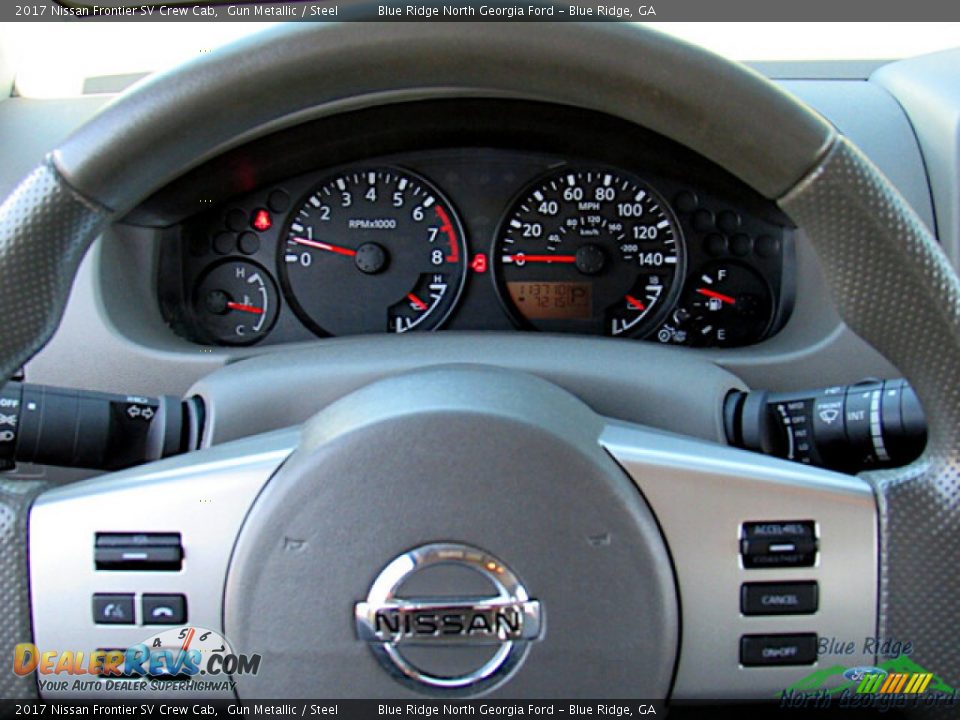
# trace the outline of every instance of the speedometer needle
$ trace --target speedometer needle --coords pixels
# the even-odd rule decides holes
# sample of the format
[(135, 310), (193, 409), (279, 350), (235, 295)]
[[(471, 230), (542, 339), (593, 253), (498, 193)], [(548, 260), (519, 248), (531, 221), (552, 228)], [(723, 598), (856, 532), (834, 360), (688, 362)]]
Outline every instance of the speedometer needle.
[(501, 257), (504, 263), (513, 263), (517, 265), (522, 265), (528, 263), (576, 263), (576, 256), (572, 255), (529, 255), (522, 253), (518, 253), (513, 255), (505, 255)]
[(696, 292), (707, 297), (715, 299), (727, 304), (733, 305), (736, 304), (736, 300), (732, 297), (704, 288), (698, 288)]
[(299, 237), (292, 237), (290, 240), (294, 243), (327, 251), (334, 253), (352, 257), (356, 255), (356, 251), (351, 249), (305, 238)]

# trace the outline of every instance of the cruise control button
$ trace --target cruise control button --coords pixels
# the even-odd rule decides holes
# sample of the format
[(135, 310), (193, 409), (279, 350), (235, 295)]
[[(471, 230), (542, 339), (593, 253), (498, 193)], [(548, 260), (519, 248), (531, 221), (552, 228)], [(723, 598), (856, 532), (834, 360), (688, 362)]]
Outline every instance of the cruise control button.
[(806, 634), (776, 635), (746, 635), (741, 638), (740, 653), (740, 663), (745, 666), (809, 665), (816, 661), (817, 653), (817, 636), (814, 632)]
[(744, 522), (741, 533), (741, 552), (744, 568), (799, 567), (807, 567), (815, 564), (818, 546), (814, 521)]
[(749, 616), (768, 615), (811, 614), (818, 609), (818, 586), (816, 582), (797, 582), (795, 583), (744, 583), (741, 588), (741, 613)]
[(186, 597), (181, 594), (145, 594), (142, 599), (142, 624), (163, 624), (178, 625), (187, 623)]
[(93, 619), (96, 624), (122, 624), (131, 625), (135, 623), (134, 608), (134, 594), (95, 594), (92, 601)]

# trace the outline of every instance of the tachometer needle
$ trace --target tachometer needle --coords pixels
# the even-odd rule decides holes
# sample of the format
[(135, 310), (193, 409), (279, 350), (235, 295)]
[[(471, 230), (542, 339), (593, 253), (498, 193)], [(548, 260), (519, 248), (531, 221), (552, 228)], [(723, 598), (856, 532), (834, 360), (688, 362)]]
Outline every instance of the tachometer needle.
[(733, 305), (736, 304), (736, 300), (732, 297), (711, 290), (706, 288), (698, 288), (696, 292), (707, 297), (715, 299), (727, 304)]
[(264, 310), (263, 309), (248, 305), (234, 302), (228, 302), (226, 305), (229, 309), (254, 314), (263, 314)]
[(645, 307), (643, 303), (634, 297), (630, 295), (626, 295), (625, 297), (629, 306), (634, 309), (641, 311), (645, 310)]
[(195, 634), (195, 628), (190, 628), (187, 634), (181, 647), (181, 654), (187, 651)]
[(352, 249), (342, 247), (323, 242), (311, 240), (307, 238), (297, 237), (293, 237), (289, 239), (294, 243), (327, 251), (334, 253), (352, 257), (356, 255), (356, 251)]
[(423, 311), (427, 309), (428, 305), (412, 293), (408, 293), (406, 297), (418, 310)]
[(573, 255), (529, 255), (522, 253), (518, 253), (513, 255), (503, 255), (502, 259), (504, 263), (511, 263), (522, 266), (527, 263), (575, 263), (577, 258)]

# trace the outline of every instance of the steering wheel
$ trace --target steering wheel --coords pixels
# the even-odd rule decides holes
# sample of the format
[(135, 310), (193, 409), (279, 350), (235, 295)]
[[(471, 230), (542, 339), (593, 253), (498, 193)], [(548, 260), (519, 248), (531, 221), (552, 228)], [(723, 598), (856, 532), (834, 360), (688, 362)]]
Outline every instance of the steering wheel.
[[(212, 446), (197, 452), (52, 491), (37, 484), (4, 482), (4, 530), (0, 549), (5, 597), (12, 599), (0, 624), (4, 648), (32, 638), (40, 648), (128, 647), (149, 632), (140, 626), (95, 626), (87, 598), (94, 593), (172, 593), (186, 597), (190, 625), (222, 633), (236, 652), (262, 657), (257, 674), (235, 672), (240, 697), (471, 696), (772, 697), (817, 667), (872, 665), (884, 658), (864, 638), (894, 638), (912, 644), (912, 660), (952, 685), (960, 681), (960, 649), (951, 630), (960, 626), (960, 587), (951, 563), (960, 555), (960, 284), (930, 233), (887, 180), (850, 142), (816, 114), (745, 67), (644, 28), (605, 24), (287, 24), (143, 81), (109, 105), (44, 160), (0, 205), (0, 306), (16, 309), (0, 335), (0, 377), (7, 378), (46, 343), (58, 324), (79, 260), (102, 228), (187, 170), (241, 142), (305, 120), (354, 108), (441, 96), (531, 97), (610, 113), (677, 140), (725, 168), (781, 207), (805, 233), (821, 258), (836, 305), (846, 323), (904, 373), (924, 405), (930, 435), (926, 453), (909, 467), (850, 478), (608, 418), (577, 397), (577, 367), (604, 362), (617, 363), (624, 386), (640, 383), (654, 403), (683, 397), (681, 411), (703, 418), (719, 441), (721, 399), (739, 380), (690, 352), (550, 337), (493, 337), (505, 359), (532, 355), (530, 363), (498, 361), (476, 341), (412, 337), (394, 357), (385, 338), (324, 342), (324, 349), (280, 353), (219, 370), (197, 386), (213, 422), (229, 426), (231, 403), (247, 382), (277, 382), (276, 404), (305, 389), (282, 381), (293, 369), (316, 377), (318, 365), (377, 355), (381, 371), (351, 376), (356, 387), (300, 427)], [(94, 535), (104, 532), (179, 533), (183, 566), (176, 572), (98, 572), (94, 562)], [(757, 581), (818, 583), (820, 608), (811, 616), (744, 617), (739, 611), (741, 584)], [(744, 554), (745, 533), (792, 529), (815, 561), (800, 567), (752, 569)], [(38, 691), (32, 679), (0, 674), (4, 697), (31, 696)], [(642, 367), (664, 370), (659, 386), (634, 377)], [(416, 369), (418, 351), (429, 347), (430, 367)], [(823, 640), (854, 641), (851, 654)], [(900, 297), (911, 296), (911, 315), (903, 314)]]

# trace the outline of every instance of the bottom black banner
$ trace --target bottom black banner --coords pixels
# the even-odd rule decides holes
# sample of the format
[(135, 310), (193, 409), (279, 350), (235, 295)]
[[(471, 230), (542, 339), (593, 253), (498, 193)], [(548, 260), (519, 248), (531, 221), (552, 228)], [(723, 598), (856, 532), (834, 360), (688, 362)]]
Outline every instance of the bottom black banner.
[(147, 699), (138, 701), (67, 700), (59, 701), (22, 701), (0, 700), (0, 714), (4, 717), (50, 717), (73, 716), (114, 717), (170, 717), (183, 716), (207, 718), (334, 718), (350, 720), (364, 720), (378, 718), (419, 719), (423, 718), (486, 717), (492, 718), (545, 717), (633, 718), (662, 717), (666, 714), (666, 704), (663, 700), (569, 701), (539, 700), (510, 701), (498, 700), (394, 701), (348, 700), (331, 701), (325, 700), (246, 700), (241, 702), (160, 700)]

